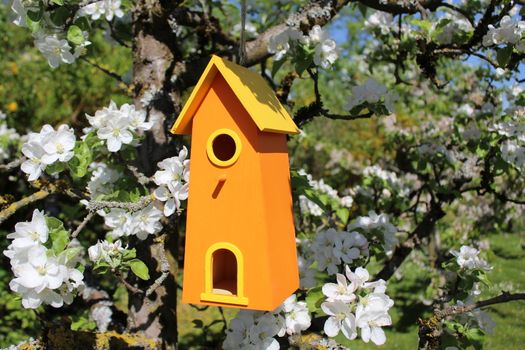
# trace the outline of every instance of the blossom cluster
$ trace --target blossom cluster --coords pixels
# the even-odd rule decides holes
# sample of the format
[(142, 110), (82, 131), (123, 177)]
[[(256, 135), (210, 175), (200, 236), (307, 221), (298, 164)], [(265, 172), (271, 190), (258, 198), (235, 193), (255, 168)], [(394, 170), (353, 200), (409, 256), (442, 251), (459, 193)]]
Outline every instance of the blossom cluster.
[(381, 34), (385, 35), (389, 33), (392, 29), (393, 15), (389, 13), (380, 11), (376, 11), (365, 20), (364, 24), (366, 28), (372, 29), (377, 28), (380, 30)]
[(330, 68), (338, 58), (337, 46), (335, 41), (326, 34), (319, 25), (315, 25), (309, 32), (308, 35), (304, 35), (301, 31), (293, 27), (289, 27), (285, 30), (270, 38), (268, 48), (268, 52), (275, 54), (275, 59), (280, 60), (284, 58), (284, 56), (290, 52), (295, 52), (295, 48), (299, 45), (305, 48), (312, 49), (314, 53), (313, 56), (313, 61), (316, 66), (326, 69)]
[(0, 110), (0, 162), (10, 158), (11, 154), (10, 150), (10, 146), (20, 139), (20, 136), (15, 129), (9, 128), (5, 122), (7, 115)]
[(344, 263), (350, 264), (357, 259), (368, 256), (369, 252), (367, 239), (360, 233), (353, 231), (348, 232), (344, 231), (339, 231), (332, 228), (317, 233), (315, 240), (311, 246), (311, 255), (317, 263), (317, 267), (319, 271), (325, 271), (330, 275), (336, 274), (339, 270), (339, 266)]
[(103, 0), (99, 1), (92, 2), (87, 5), (82, 7), (78, 12), (78, 16), (90, 16), (92, 20), (99, 20), (102, 16), (108, 21), (112, 21), (114, 17), (120, 18), (124, 16), (124, 12), (121, 8), (121, 0)]
[(134, 140), (134, 132), (150, 130), (154, 123), (145, 121), (146, 117), (146, 112), (142, 110), (137, 110), (133, 105), (125, 104), (118, 108), (115, 102), (111, 101), (109, 106), (95, 112), (94, 116), (87, 115), (87, 119), (92, 127), (96, 131), (98, 138), (106, 141), (107, 149), (111, 152), (117, 152), (121, 149), (123, 144), (132, 144)]
[(447, 12), (442, 18), (441, 21), (446, 21), (444, 26), (442, 26), (441, 30), (436, 38), (440, 43), (445, 44), (451, 44), (454, 40), (455, 36), (459, 34), (471, 32), (473, 28), (470, 22), (465, 18), (461, 16), (454, 15)]
[(348, 231), (352, 231), (356, 230), (362, 233), (370, 239), (378, 239), (382, 244), (384, 250), (387, 255), (391, 255), (398, 242), (396, 235), (397, 229), (390, 221), (388, 214), (377, 214), (373, 211), (369, 211), (368, 216), (360, 216), (352, 223), (347, 228)]
[(506, 162), (515, 166), (516, 168), (521, 169), (525, 168), (525, 123), (523, 117), (525, 115), (525, 111), (523, 107), (521, 107), (512, 111), (514, 115), (511, 120), (503, 121), (495, 124), (488, 129), (495, 132), (505, 138), (500, 147), (502, 157)]
[(456, 257), (456, 261), (458, 265), (461, 269), (468, 270), (474, 270), (478, 269), (485, 270), (490, 270), (491, 266), (484, 260), (478, 256), (480, 252), (479, 250), (473, 247), (464, 245), (461, 246), (459, 251), (451, 250), (451, 254)]
[[(66, 37), (65, 28), (59, 26), (51, 20), (50, 16), (43, 16), (37, 30), (33, 33), (35, 46), (46, 58), (51, 68), (56, 68), (61, 64), (71, 64), (79, 57), (85, 53), (86, 47), (92, 43), (88, 41), (88, 32), (82, 32), (82, 38), (77, 39), (73, 49)], [(14, 0), (11, 7), (16, 16), (13, 23), (22, 27), (28, 27), (27, 16), (28, 11), (38, 12), (40, 10), (36, 2), (31, 2), (20, 0)]]
[(108, 166), (107, 164), (99, 162), (94, 162), (89, 165), (89, 169), (91, 172), (91, 176), (89, 182), (88, 180), (87, 189), (93, 199), (97, 199), (98, 196), (111, 194), (115, 188), (115, 183), (118, 179), (122, 178), (123, 174), (119, 171)]
[(83, 275), (78, 269), (74, 268), (76, 261), (67, 257), (66, 250), (57, 256), (44, 245), (49, 241), (50, 231), (43, 212), (35, 209), (30, 222), (20, 222), (15, 225), (15, 231), (6, 236), (13, 241), (3, 253), (9, 258), (15, 278), (10, 281), (9, 285), (11, 290), (20, 294), (22, 298), (22, 303), (25, 308), (36, 308), (43, 304), (48, 304), (56, 308), (61, 307), (64, 303), (69, 304), (73, 301), (74, 291), (84, 288)]
[(276, 350), (280, 348), (279, 344), (275, 336), (284, 337), (282, 336), (297, 334), (310, 327), (311, 319), (305, 302), (296, 300), (296, 295), (292, 295), (284, 301), (282, 305), (272, 312), (265, 312), (249, 310), (240, 310), (236, 316), (231, 322), (229, 328), (226, 332), (226, 337), (223, 344), (223, 349), (248, 350), (255, 349)]
[(114, 239), (131, 236), (135, 236), (141, 240), (145, 240), (150, 235), (154, 235), (162, 230), (162, 225), (160, 221), (162, 217), (162, 212), (151, 204), (135, 212), (130, 212), (124, 209), (116, 208), (111, 209), (108, 213), (103, 212), (103, 214), (105, 225), (112, 229), (108, 234), (108, 235)]
[[(78, 58), (86, 53), (86, 47), (92, 43), (88, 40), (89, 36), (88, 32), (82, 31), (76, 27), (79, 32), (73, 40), (67, 35), (68, 29), (64, 24), (57, 23), (52, 17), (46, 14), (39, 20), (39, 24), (33, 34), (35, 47), (45, 56), (51, 68), (56, 68), (61, 64), (72, 64)], [(75, 19), (82, 17), (89, 17), (93, 20), (99, 20), (103, 15), (109, 22), (115, 17), (123, 17), (124, 13), (121, 7), (121, 0), (102, 0), (100, 1), (90, 2), (84, 6), (81, 5), (74, 15)], [(39, 6), (38, 2), (19, 0), (13, 0), (11, 8), (16, 17), (12, 22), (20, 27), (28, 27), (28, 11), (36, 12), (43, 11)]]
[(92, 262), (97, 263), (103, 261), (107, 263), (111, 266), (114, 266), (113, 258), (120, 256), (124, 252), (126, 248), (122, 246), (120, 239), (114, 242), (103, 241), (99, 240), (96, 244), (88, 248), (88, 253), (89, 257)]
[(155, 173), (153, 178), (155, 183), (159, 186), (154, 192), (154, 197), (165, 203), (163, 212), (165, 216), (170, 216), (177, 210), (179, 210), (181, 205), (181, 200), (185, 200), (188, 198), (189, 182), (189, 170), (190, 160), (187, 159), (188, 151), (184, 146), (177, 156), (165, 159), (157, 164), (160, 170)]
[(394, 112), (395, 108), (395, 103), (399, 96), (394, 91), (388, 91), (386, 87), (378, 82), (374, 78), (369, 78), (363, 85), (356, 85), (351, 88), (351, 94), (345, 107), (346, 109), (351, 110), (355, 107), (364, 103), (375, 104), (383, 100), (385, 106), (390, 113)]
[[(323, 179), (317, 180), (313, 179), (312, 175), (307, 173), (304, 169), (300, 169), (298, 174), (306, 177), (311, 188), (319, 193), (328, 195), (328, 197), (338, 205), (344, 207), (350, 208), (353, 204), (353, 198), (350, 196), (346, 196), (340, 197), (337, 191), (329, 185), (325, 183)], [(319, 216), (323, 215), (323, 209), (316, 203), (309, 199), (304, 195), (299, 195), (299, 203), (301, 212), (306, 215)]]
[(386, 337), (382, 327), (391, 325), (392, 321), (388, 312), (394, 303), (386, 294), (386, 283), (383, 279), (368, 283), (370, 277), (369, 273), (365, 268), (359, 267), (353, 271), (346, 265), (344, 274), (337, 274), (337, 283), (327, 283), (321, 289), (327, 300), (321, 304), (321, 309), (329, 316), (324, 325), (324, 331), (327, 336), (335, 338), (341, 331), (348, 340), (356, 339), (359, 328), (361, 340), (368, 343), (370, 341), (379, 346), (386, 342)]
[(73, 157), (76, 138), (73, 129), (66, 125), (62, 125), (55, 131), (52, 126), (45, 124), (39, 133), (29, 133), (27, 139), (22, 148), (22, 153), (28, 159), (21, 164), (21, 170), (28, 175), (28, 180), (31, 181), (38, 179), (42, 173), (48, 166), (58, 162), (66, 163)]
[(525, 43), (521, 40), (523, 32), (525, 31), (525, 21), (515, 21), (508, 15), (503, 17), (500, 21), (500, 26), (497, 28), (492, 25), (489, 25), (487, 34), (484, 35), (483, 40), (483, 45), (487, 47), (493, 45), (506, 44), (504, 43), (515, 45), (516, 49), (520, 51), (525, 51)]

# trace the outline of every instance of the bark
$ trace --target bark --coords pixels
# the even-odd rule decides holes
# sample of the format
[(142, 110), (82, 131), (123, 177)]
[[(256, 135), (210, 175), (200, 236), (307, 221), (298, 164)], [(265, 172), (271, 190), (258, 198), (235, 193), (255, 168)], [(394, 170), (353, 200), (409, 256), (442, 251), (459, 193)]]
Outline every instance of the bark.
[[(176, 36), (169, 25), (166, 11), (161, 2), (142, 0), (136, 3), (133, 13), (133, 82), (135, 106), (147, 109), (148, 120), (155, 122), (152, 130), (146, 134), (138, 150), (139, 158), (136, 164), (140, 172), (150, 176), (155, 172), (157, 162), (176, 153), (179, 147), (168, 132), (181, 107), (180, 92), (173, 88), (172, 78), (177, 62), (181, 60)], [(129, 304), (128, 326), (131, 332), (140, 333), (150, 339), (160, 339), (162, 349), (175, 349), (177, 344), (177, 286), (175, 278), (178, 268), (176, 262), (176, 249), (172, 251), (168, 249), (165, 253), (170, 263), (170, 274), (162, 285), (158, 286), (150, 296), (140, 293), (130, 293)], [(164, 244), (153, 244), (151, 239), (137, 244), (137, 254), (150, 268), (151, 280), (145, 283), (134, 280), (129, 281), (139, 285), (140, 289), (144, 290), (161, 275), (161, 257), (160, 249), (165, 249)], [(167, 246), (177, 247), (176, 243), (168, 241)], [(176, 242), (176, 235), (171, 240)], [(175, 231), (171, 227), (170, 234)]]

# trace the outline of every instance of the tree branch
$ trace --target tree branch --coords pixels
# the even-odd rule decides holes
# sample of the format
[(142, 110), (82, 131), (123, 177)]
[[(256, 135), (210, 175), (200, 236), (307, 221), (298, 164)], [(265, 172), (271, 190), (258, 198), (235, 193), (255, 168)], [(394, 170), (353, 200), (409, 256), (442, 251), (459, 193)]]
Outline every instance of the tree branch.
[(101, 209), (112, 208), (116, 208), (125, 209), (131, 212), (135, 212), (140, 210), (146, 207), (151, 203), (153, 199), (152, 195), (148, 195), (150, 196), (145, 196), (141, 198), (138, 202), (129, 202), (107, 201), (101, 201), (93, 200), (88, 203), (88, 210), (93, 211), (97, 211)]
[(0, 164), (0, 171), (8, 171), (13, 169), (21, 165), (26, 159), (25, 157), (21, 157), (23, 158), (16, 159), (6, 164)]
[(286, 30), (290, 25), (299, 28), (305, 32), (309, 30), (316, 25), (324, 26), (331, 21), (333, 17), (338, 14), (340, 10), (348, 4), (351, 0), (320, 0), (316, 1), (312, 1), (301, 9), (300, 11), (291, 15), (285, 22), (270, 28), (263, 32), (255, 39), (246, 43), (246, 54), (244, 66), (252, 66), (273, 55), (267, 51), (270, 38)]
[(442, 322), (445, 318), (456, 315), (465, 313), (488, 306), (512, 301), (525, 300), (525, 293), (521, 293), (511, 294), (507, 292), (503, 292), (501, 295), (485, 300), (466, 305), (456, 305), (450, 306), (442, 310), (435, 310), (434, 315), (428, 319), (418, 319), (419, 327), (419, 343), (418, 350), (434, 350), (440, 348), (441, 344), (442, 326)]
[(502, 294), (492, 298), (485, 300), (476, 302), (471, 304), (461, 305), (456, 305), (450, 306), (442, 310), (436, 310), (435, 314), (438, 320), (442, 320), (446, 317), (465, 313), (481, 308), (488, 306), (507, 302), (512, 301), (521, 300), (525, 300), (525, 293), (517, 293), (513, 294), (506, 292), (502, 292)]
[[(58, 181), (55, 183), (46, 183), (40, 187), (40, 190), (11, 204), (6, 208), (0, 211), (0, 224), (1, 224), (20, 209), (28, 205), (41, 200), (47, 197), (51, 194), (56, 193), (60, 193), (65, 194), (73, 198), (79, 198), (78, 192), (77, 194), (68, 186), (66, 182), (62, 181)], [(37, 184), (40, 182), (36, 182)]]
[(160, 256), (159, 255), (160, 270), (161, 274), (155, 281), (147, 290), (145, 294), (146, 297), (150, 296), (158, 288), (159, 288), (169, 275), (170, 271), (170, 266), (165, 253), (164, 242), (165, 244), (166, 234), (164, 234), (154, 239), (154, 241), (159, 247), (158, 251)]

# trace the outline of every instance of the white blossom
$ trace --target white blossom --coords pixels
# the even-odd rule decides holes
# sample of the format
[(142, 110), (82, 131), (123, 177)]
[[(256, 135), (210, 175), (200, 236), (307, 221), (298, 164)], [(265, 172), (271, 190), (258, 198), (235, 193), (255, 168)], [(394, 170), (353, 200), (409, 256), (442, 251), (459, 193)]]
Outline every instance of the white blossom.
[(164, 208), (163, 212), (165, 216), (170, 216), (176, 211), (180, 209), (181, 201), (188, 199), (189, 181), (189, 170), (190, 160), (186, 159), (188, 154), (186, 147), (183, 147), (178, 156), (165, 159), (158, 163), (159, 170), (154, 174), (154, 181), (159, 186), (154, 192), (155, 197), (161, 201), (165, 202)]
[(226, 332), (226, 337), (223, 344), (223, 349), (228, 350), (252, 350), (256, 349), (267, 350), (275, 350), (279, 349), (279, 344), (274, 337), (283, 329), (283, 316), (268, 312), (264, 312), (249, 310), (240, 310), (234, 319), (230, 323), (229, 327)]
[(324, 325), (324, 331), (327, 336), (334, 337), (342, 332), (346, 338), (351, 340), (357, 338), (356, 323), (355, 317), (352, 313), (348, 305), (341, 301), (336, 300), (332, 302), (328, 301), (321, 304), (321, 308), (325, 314), (329, 316)]
[(491, 268), (489, 264), (478, 256), (480, 252), (479, 250), (473, 247), (464, 245), (457, 251), (451, 250), (452, 255), (456, 256), (456, 261), (459, 267), (463, 269), (470, 270), (477, 269), (490, 270)]
[(124, 16), (124, 12), (121, 8), (121, 0), (103, 0), (94, 2), (83, 7), (79, 11), (79, 15), (84, 16), (90, 16), (92, 20), (97, 20), (104, 16), (105, 16), (106, 20), (111, 21), (115, 17), (120, 18)]
[(274, 54), (275, 54), (275, 60), (281, 60), (287, 53), (291, 49), (290, 41), (304, 41), (304, 35), (298, 30), (292, 27), (288, 27), (276, 35), (272, 36), (269, 40), (268, 47), (268, 52)]
[(335, 41), (329, 38), (326, 33), (318, 24), (312, 27), (309, 33), (309, 42), (315, 45), (314, 62), (316, 65), (321, 67), (325, 69), (329, 68), (338, 58), (337, 47)]
[(98, 331), (102, 332), (106, 332), (111, 321), (113, 313), (111, 309), (111, 303), (106, 301), (107, 302), (101, 302), (97, 303), (92, 307), (90, 311), (89, 318), (95, 322), (97, 326)]
[(95, 263), (101, 261), (105, 261), (111, 265), (113, 263), (112, 259), (117, 256), (120, 256), (125, 250), (120, 240), (118, 240), (112, 243), (105, 240), (103, 241), (99, 240), (96, 244), (88, 248), (88, 252), (90, 260)]
[(386, 87), (378, 82), (372, 78), (370, 78), (362, 85), (356, 85), (351, 88), (351, 94), (345, 107), (346, 109), (350, 110), (359, 105), (365, 102), (373, 104), (379, 102), (382, 98), (386, 104), (384, 105), (388, 104), (387, 108), (392, 112), (394, 104), (397, 99), (397, 95), (393, 92), (388, 92)]
[(96, 199), (98, 196), (103, 195), (111, 194), (114, 190), (114, 183), (122, 177), (122, 173), (115, 169), (110, 168), (109, 166), (104, 163), (94, 162), (90, 164), (89, 169), (93, 172), (87, 185), (87, 189), (91, 195), (92, 198)]
[(38, 35), (35, 39), (35, 46), (46, 58), (51, 68), (56, 68), (62, 63), (70, 64), (74, 62), (75, 58), (71, 52), (71, 47), (66, 39), (59, 39), (55, 33), (50, 35)]
[(345, 303), (349, 303), (356, 299), (354, 292), (358, 287), (353, 283), (348, 284), (348, 282), (345, 276), (339, 273), (335, 275), (337, 279), (337, 284), (333, 283), (327, 283), (323, 285), (322, 290), (323, 294), (327, 297), (327, 301), (332, 302), (337, 300), (341, 301)]
[(160, 221), (162, 217), (162, 212), (151, 204), (146, 207), (140, 210), (133, 214), (132, 219), (132, 224), (133, 230), (132, 234), (136, 235), (138, 239), (145, 240), (148, 235), (154, 235), (162, 230), (162, 225)]
[(505, 43), (514, 44), (518, 44), (517, 48), (522, 50), (522, 45), (520, 42), (521, 36), (525, 29), (525, 21), (514, 21), (511, 17), (507, 15), (501, 19), (499, 28), (494, 27), (493, 25), (489, 25), (487, 34), (485, 34), (482, 41), (484, 46), (488, 46), (497, 45)]
[(42, 147), (46, 153), (42, 158), (42, 161), (46, 164), (52, 164), (57, 161), (66, 162), (70, 160), (74, 155), (73, 149), (74, 149), (76, 139), (74, 133), (73, 129), (66, 125), (61, 125), (56, 132), (49, 133), (46, 138), (42, 140)]
[(338, 273), (338, 266), (345, 262), (350, 263), (362, 256), (368, 256), (368, 243), (365, 237), (361, 234), (357, 232), (336, 231), (335, 229), (328, 229), (317, 233), (316, 238), (311, 247), (315, 261), (317, 262), (317, 268), (321, 271), (326, 271), (331, 275)]
[(309, 328), (311, 323), (311, 318), (307, 306), (306, 302), (302, 301), (297, 301), (297, 298), (295, 294), (293, 294), (285, 300), (282, 305), (282, 309), (284, 313), (285, 319), (286, 334), (290, 335), (300, 333), (300, 332)]
[(96, 131), (99, 139), (105, 140), (107, 147), (110, 152), (116, 152), (120, 150), (123, 144), (131, 144), (134, 140), (134, 133), (151, 129), (153, 123), (145, 121), (146, 113), (142, 110), (137, 110), (133, 105), (123, 104), (119, 109), (115, 103), (111, 100), (109, 106), (95, 112), (94, 116), (86, 115), (88, 121)]
[(65, 303), (71, 303), (73, 299), (73, 292), (83, 289), (83, 274), (72, 266), (74, 259), (67, 261), (65, 251), (56, 256), (43, 245), (48, 242), (49, 232), (45, 218), (42, 212), (34, 210), (31, 222), (22, 222), (15, 225), (15, 232), (8, 234), (7, 238), (14, 239), (3, 254), (9, 258), (14, 277), (9, 284), (11, 290), (21, 295), (24, 308), (36, 308), (43, 304), (48, 304), (54, 307), (60, 307)]
[(68, 125), (62, 125), (55, 131), (49, 124), (44, 125), (39, 133), (29, 133), (27, 142), (22, 147), (22, 152), (27, 159), (21, 166), (21, 170), (25, 173), (29, 175), (28, 180), (31, 181), (38, 179), (47, 166), (57, 162), (68, 162), (74, 155), (75, 137), (74, 132)]
[(378, 234), (382, 240), (382, 244), (386, 254), (388, 255), (392, 254), (393, 250), (398, 242), (396, 235), (397, 230), (395, 226), (391, 224), (387, 214), (377, 214), (373, 211), (369, 211), (368, 216), (359, 217), (351, 224), (347, 227), (348, 231), (359, 229), (366, 233), (373, 234), (371, 235)]
[(376, 11), (366, 19), (364, 23), (365, 27), (370, 28), (379, 28), (382, 34), (385, 35), (389, 33), (392, 29), (392, 24), (393, 18), (392, 14), (386, 12)]
[(14, 13), (16, 14), (16, 17), (13, 21), (14, 24), (21, 27), (25, 27), (27, 26), (26, 19), (27, 14), (27, 10), (23, 5), (21, 0), (13, 0), (11, 8)]
[(368, 271), (361, 266), (352, 271), (347, 264), (345, 267), (346, 275), (337, 274), (337, 284), (329, 283), (325, 284), (322, 289), (323, 293), (327, 298), (321, 305), (322, 310), (329, 316), (324, 326), (325, 334), (330, 337), (335, 337), (341, 330), (345, 337), (351, 340), (357, 337), (359, 328), (361, 339), (366, 342), (371, 341), (378, 345), (384, 344), (386, 340), (382, 327), (391, 325), (391, 319), (388, 313), (394, 302), (386, 295), (386, 282), (382, 280), (368, 282), (370, 276)]

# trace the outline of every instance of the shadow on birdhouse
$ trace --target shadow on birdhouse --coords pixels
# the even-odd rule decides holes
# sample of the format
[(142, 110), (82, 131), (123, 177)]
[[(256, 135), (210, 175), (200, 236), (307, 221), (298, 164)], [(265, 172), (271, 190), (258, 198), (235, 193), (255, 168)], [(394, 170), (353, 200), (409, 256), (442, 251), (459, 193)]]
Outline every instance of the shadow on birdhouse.
[(298, 128), (263, 78), (255, 72), (213, 55), (208, 65), (171, 130), (176, 134), (191, 134), (191, 157), (182, 300), (187, 303), (266, 310), (273, 310), (298, 288), (299, 284), (286, 134), (299, 133)]

